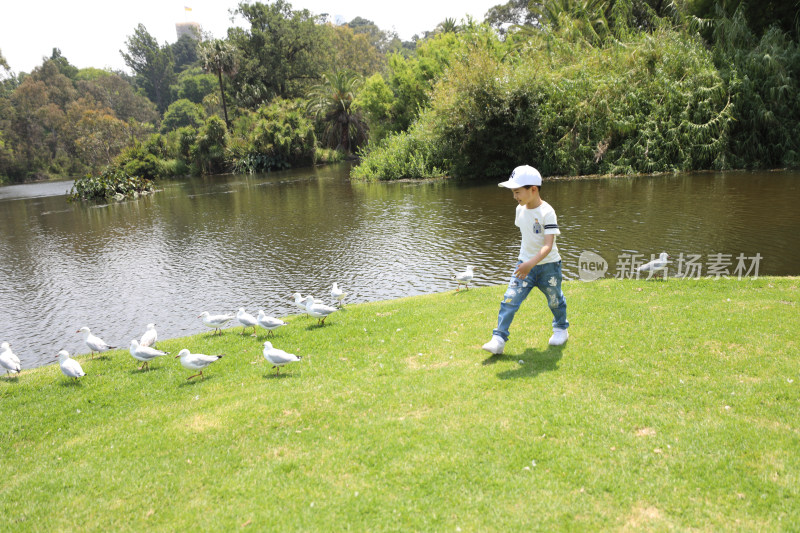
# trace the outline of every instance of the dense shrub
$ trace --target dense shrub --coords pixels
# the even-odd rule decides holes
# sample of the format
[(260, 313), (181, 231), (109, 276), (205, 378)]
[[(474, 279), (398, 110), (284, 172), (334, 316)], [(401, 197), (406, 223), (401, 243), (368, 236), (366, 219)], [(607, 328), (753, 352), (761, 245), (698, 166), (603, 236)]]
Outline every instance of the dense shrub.
[(776, 27), (769, 29), (760, 39), (755, 36), (742, 16), (743, 8), (740, 8), (734, 17), (719, 20), (715, 26), (714, 41), (715, 59), (722, 75), (729, 85), (736, 119), (731, 129), (730, 153), (731, 165), (736, 168), (800, 167), (800, 45)]
[(202, 105), (194, 103), (188, 99), (180, 99), (170, 104), (164, 115), (160, 131), (164, 133), (180, 128), (189, 126), (197, 128), (201, 126), (205, 119), (205, 112)]
[(254, 173), (313, 164), (316, 156), (316, 140), (313, 123), (306, 117), (300, 101), (277, 99), (268, 105), (260, 108), (252, 117), (252, 131), (246, 143), (230, 150), (234, 158), (233, 167), (235, 172)]
[(132, 196), (153, 191), (154, 187), (150, 180), (137, 176), (132, 176), (119, 169), (113, 169), (109, 167), (97, 176), (88, 175), (75, 181), (68, 196), (69, 200), (101, 200), (115, 197), (119, 198)]
[(429, 110), (421, 115), (406, 137), (399, 136), (365, 152), (361, 170), (354, 170), (353, 177), (391, 179), (419, 174), (435, 175), (443, 171), (454, 176), (502, 176), (519, 163), (531, 163), (548, 175), (567, 175), (605, 173), (637, 173), (726, 167), (726, 147), (733, 114), (724, 83), (703, 44), (686, 34), (661, 29), (651, 34), (641, 34), (601, 46), (592, 46), (581, 40), (570, 41), (542, 32), (531, 33), (529, 42), (516, 54), (499, 61), (494, 53), (477, 47), (449, 69), (432, 91)]
[(191, 155), (197, 169), (204, 174), (215, 174), (225, 172), (228, 167), (226, 159), (227, 129), (224, 121), (219, 117), (215, 115), (208, 119), (200, 129), (197, 136), (195, 144), (191, 147)]
[(410, 131), (391, 135), (369, 149), (359, 165), (352, 170), (351, 175), (355, 179), (372, 180), (420, 179), (426, 178), (440, 177), (445, 174), (444, 166), (437, 152), (437, 143), (431, 140), (423, 129), (424, 121), (413, 125)]

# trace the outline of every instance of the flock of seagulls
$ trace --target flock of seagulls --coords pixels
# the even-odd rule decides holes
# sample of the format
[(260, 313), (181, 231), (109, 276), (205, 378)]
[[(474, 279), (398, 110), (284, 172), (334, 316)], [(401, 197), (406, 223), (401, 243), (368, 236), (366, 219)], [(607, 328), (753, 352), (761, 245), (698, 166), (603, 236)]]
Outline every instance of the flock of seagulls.
[[(215, 314), (205, 311), (198, 315), (204, 325), (215, 330), (212, 334), (222, 334), (222, 329), (235, 319), (242, 327), (242, 336), (250, 327), (254, 328), (251, 336), (256, 336), (256, 328), (260, 327), (268, 331), (268, 336), (273, 336), (276, 329), (288, 325), (285, 321), (268, 315), (260, 309), (255, 317), (241, 307), (236, 314)], [(310, 295), (304, 297), (299, 292), (291, 295), (295, 305), (308, 315), (317, 319), (318, 325), (324, 325), (325, 320), (342, 307), (347, 294), (334, 281), (330, 294), (336, 307), (328, 305)], [(142, 363), (140, 370), (149, 369), (150, 362), (169, 353), (156, 348), (158, 337), (155, 324), (149, 323), (140, 340), (131, 340), (129, 352), (133, 358)], [(188, 370), (199, 372), (186, 378), (203, 377), (203, 371), (211, 364), (225, 355), (210, 355), (195, 353), (183, 348), (174, 358), (180, 358), (181, 365)], [(302, 360), (300, 356), (275, 348), (269, 340), (263, 343), (263, 356), (276, 370), (277, 376), (281, 367)], [(0, 347), (0, 370), (5, 370), (6, 374), (21, 372), (21, 362), (12, 350), (8, 342), (1, 342)], [(60, 350), (57, 359), (64, 376), (77, 379), (86, 375), (79, 362), (71, 358), (68, 350)], [(75, 332), (84, 334), (84, 341), (91, 353), (93, 360), (95, 353), (102, 353), (116, 348), (91, 332), (90, 328), (84, 326)], [(657, 259), (638, 267), (639, 273), (649, 273), (648, 279), (659, 273), (665, 278), (668, 273), (668, 268), (671, 257), (663, 251)], [(451, 279), (457, 281), (458, 285), (456, 291), (460, 291), (462, 285), (469, 290), (469, 283), (474, 279), (474, 270), (472, 266), (467, 266), (465, 271), (453, 275)]]
[[(198, 316), (204, 325), (215, 330), (211, 335), (222, 334), (222, 329), (234, 320), (242, 326), (242, 336), (249, 328), (253, 328), (252, 336), (256, 337), (256, 331), (259, 326), (267, 331), (267, 336), (273, 336), (276, 329), (289, 325), (285, 321), (268, 315), (261, 309), (255, 317), (241, 307), (236, 314), (215, 314), (205, 311)], [(317, 319), (318, 325), (324, 325), (325, 319), (342, 308), (346, 294), (334, 282), (330, 295), (336, 307), (327, 305), (323, 302), (308, 295), (304, 297), (299, 293), (295, 293), (292, 297), (297, 305), (303, 309), (308, 315)], [(158, 336), (155, 324), (150, 323), (139, 340), (131, 339), (129, 353), (136, 361), (141, 362), (140, 371), (149, 370), (151, 361), (170, 353), (157, 348)], [(187, 380), (197, 377), (204, 379), (203, 372), (210, 364), (220, 359), (225, 355), (209, 355), (192, 352), (188, 349), (182, 349), (174, 358), (179, 358), (182, 367), (198, 373), (189, 376)], [(277, 376), (281, 367), (291, 363), (301, 361), (301, 357), (274, 347), (268, 340), (263, 346), (262, 355), (276, 370)], [(77, 380), (86, 375), (80, 363), (72, 358), (68, 350), (60, 350), (57, 357), (62, 373), (69, 378)], [(91, 332), (90, 328), (85, 326), (75, 331), (84, 335), (84, 341), (91, 353), (91, 358), (98, 354), (117, 348)], [(6, 374), (21, 372), (21, 363), (8, 342), (3, 342), (0, 346), (0, 369), (6, 370)]]

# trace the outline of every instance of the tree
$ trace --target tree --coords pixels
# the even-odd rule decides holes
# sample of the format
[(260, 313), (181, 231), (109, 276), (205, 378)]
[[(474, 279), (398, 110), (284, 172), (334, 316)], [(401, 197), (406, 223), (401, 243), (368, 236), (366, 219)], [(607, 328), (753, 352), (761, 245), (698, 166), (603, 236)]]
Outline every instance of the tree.
[(144, 25), (139, 24), (132, 35), (126, 41), (128, 52), (120, 51), (125, 63), (135, 72), (137, 82), (145, 91), (147, 95), (156, 105), (160, 113), (164, 113), (170, 102), (170, 86), (175, 82), (174, 61), (171, 48), (167, 45), (160, 47), (157, 42), (148, 32)]
[(80, 94), (89, 95), (100, 104), (112, 110), (116, 118), (125, 121), (133, 119), (138, 122), (156, 124), (159, 116), (154, 103), (145, 96), (136, 90), (128, 80), (117, 74), (101, 71), (105, 74), (86, 81), (81, 80), (86, 69), (82, 69), (78, 74), (79, 81), (76, 82), (76, 88)]
[(316, 19), (308, 10), (292, 11), (291, 5), (281, 0), (267, 5), (257, 2), (252, 4), (240, 3), (236, 13), (242, 16), (250, 25), (250, 29), (232, 28), (228, 31), (228, 39), (241, 53), (241, 67), (232, 79), (233, 88), (242, 105), (254, 107), (277, 96), (292, 98), (304, 94), (308, 86), (318, 80), (323, 69), (328, 43), (323, 25), (316, 25)]
[(161, 132), (164, 133), (183, 127), (189, 126), (197, 128), (203, 125), (205, 118), (202, 106), (194, 103), (186, 99), (181, 99), (172, 103), (164, 114), (161, 126)]
[(353, 109), (352, 105), (357, 91), (363, 83), (363, 77), (349, 71), (340, 71), (330, 74), (323, 74), (322, 81), (311, 89), (306, 96), (309, 102), (308, 111), (324, 124), (324, 138), (328, 145), (348, 153), (366, 140), (366, 127), (360, 112)]
[(230, 126), (224, 92), (223, 75), (230, 76), (236, 72), (237, 64), (237, 60), (236, 51), (233, 45), (222, 40), (217, 39), (203, 44), (200, 49), (200, 58), (206, 71), (215, 73), (218, 78), (221, 101), (226, 127), (229, 128)]
[(530, 9), (531, 5), (538, 5), (540, 4), (526, 0), (509, 0), (507, 3), (494, 6), (486, 13), (485, 22), (497, 30), (501, 35), (504, 34), (509, 26), (533, 26), (537, 24), (537, 15)]
[(350, 28), (344, 25), (340, 26), (334, 26), (329, 24), (325, 26), (329, 35), (330, 47), (329, 70), (349, 70), (364, 76), (368, 76), (380, 70), (384, 62), (384, 57), (370, 42), (365, 34), (357, 34)]
[(175, 99), (180, 99), (184, 98), (190, 100), (195, 103), (202, 103), (205, 97), (211, 94), (217, 94), (219, 85), (217, 75), (210, 73), (205, 73), (201, 67), (193, 67), (185, 70), (178, 75), (177, 83), (172, 87)]
[(200, 36), (192, 28), (191, 33), (184, 33), (175, 43), (170, 46), (175, 62), (175, 69), (179, 72), (184, 70), (192, 66), (198, 61), (199, 57)]

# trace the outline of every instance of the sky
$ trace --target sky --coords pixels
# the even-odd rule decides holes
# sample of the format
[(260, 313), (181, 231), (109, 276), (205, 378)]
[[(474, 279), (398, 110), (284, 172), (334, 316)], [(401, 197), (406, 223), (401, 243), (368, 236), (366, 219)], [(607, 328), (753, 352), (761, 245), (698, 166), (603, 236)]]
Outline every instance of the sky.
[[(198, 22), (204, 31), (216, 38), (224, 38), (229, 27), (242, 25), (241, 19), (232, 22), (230, 12), (239, 4), (239, 0), (137, 0), (122, 2), (110, 0), (3, 0), (0, 6), (0, 51), (14, 73), (29, 72), (42, 64), (42, 58), (51, 56), (53, 48), (58, 48), (71, 64), (79, 68), (108, 68), (130, 72), (119, 53), (126, 48), (125, 43), (140, 22), (160, 44), (176, 42), (177, 38), (175, 27), (176, 22)], [(287, 0), (294, 10), (307, 9), (315, 14), (327, 13), (331, 21), (348, 22), (357, 16), (373, 21), (383, 30), (395, 30), (402, 40), (410, 40), (413, 35), (432, 30), (446, 18), (453, 18), (458, 22), (470, 15), (479, 22), (483, 21), (487, 10), (507, 0), (404, 0), (397, 2), (384, 2), (376, 0)]]

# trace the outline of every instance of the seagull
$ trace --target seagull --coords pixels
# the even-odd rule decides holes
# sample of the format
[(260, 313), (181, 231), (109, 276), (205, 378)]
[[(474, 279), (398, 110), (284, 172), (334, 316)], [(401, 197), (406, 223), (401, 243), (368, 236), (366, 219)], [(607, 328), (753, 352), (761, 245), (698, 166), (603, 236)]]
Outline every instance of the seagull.
[(141, 338), (139, 342), (140, 346), (151, 347), (155, 347), (157, 340), (157, 332), (155, 328), (155, 324), (151, 323), (147, 325), (147, 329)]
[[(302, 309), (305, 313), (306, 309), (306, 297), (301, 296), (301, 293), (297, 292), (292, 295), (295, 305)], [(320, 304), (324, 303), (323, 301), (318, 299), (314, 299), (314, 303)]]
[(0, 346), (0, 368), (5, 369), (8, 376), (9, 372), (15, 372), (19, 374), (21, 371), (21, 363), (18, 357), (12, 351), (8, 342), (3, 342)]
[(289, 325), (282, 320), (269, 316), (267, 316), (263, 310), (259, 310), (257, 318), (258, 325), (268, 330), (268, 335), (273, 335), (273, 331), (279, 327)]
[(198, 318), (202, 318), (204, 325), (211, 328), (215, 328), (215, 333), (219, 330), (221, 335), (221, 332), (220, 328), (224, 326), (229, 322), (234, 319), (234, 316), (226, 314), (211, 315), (209, 312), (205, 311), (199, 315), (198, 314)]
[(237, 321), (243, 326), (242, 335), (244, 335), (246, 328), (253, 326), (253, 335), (251, 336), (256, 336), (255, 330), (258, 323), (255, 317), (250, 314), (246, 312), (244, 308), (240, 308), (237, 313), (236, 316)]
[(323, 304), (315, 303), (313, 297), (309, 295), (306, 298), (306, 312), (313, 317), (318, 318), (318, 324), (324, 325), (324, 320), (331, 314), (337, 311), (337, 309)]
[(132, 339), (130, 347), (130, 354), (136, 359), (143, 362), (143, 363), (139, 370), (144, 370), (145, 366), (149, 369), (149, 362), (160, 356), (167, 355), (169, 353), (149, 347), (140, 345), (136, 339)]
[(187, 380), (199, 376), (204, 380), (203, 370), (211, 364), (224, 356), (222, 355), (216, 355), (194, 354), (187, 349), (182, 349), (175, 358), (180, 358), (180, 362), (183, 367), (190, 370), (199, 370), (199, 373), (188, 377)]
[(70, 358), (70, 353), (66, 350), (61, 350), (58, 354), (58, 359), (62, 373), (66, 376), (73, 378), (77, 381), (78, 378), (86, 375), (78, 361)]
[(656, 259), (638, 267), (638, 273), (649, 272), (647, 279), (652, 278), (657, 272), (661, 272), (662, 279), (667, 279), (669, 263), (671, 258), (666, 252), (662, 252), (657, 259)]
[(100, 338), (92, 334), (89, 328), (84, 326), (75, 332), (78, 333), (84, 333), (84, 341), (91, 351), (92, 356), (92, 360), (95, 352), (99, 353), (117, 348), (114, 346), (110, 346)]
[(293, 354), (288, 353), (284, 351), (273, 347), (270, 341), (266, 341), (264, 344), (263, 355), (267, 361), (273, 364), (273, 368), (276, 368), (276, 376), (278, 375), (280, 367), (289, 363), (300, 361), (302, 358)]
[(452, 278), (450, 278), (458, 281), (458, 287), (456, 288), (456, 292), (460, 291), (462, 282), (469, 290), (469, 283), (475, 275), (472, 271), (472, 267), (468, 265), (467, 269), (459, 274), (454, 274)]
[(330, 293), (332, 298), (337, 301), (339, 307), (342, 307), (342, 301), (348, 294), (339, 288), (336, 282), (333, 282), (332, 288)]

